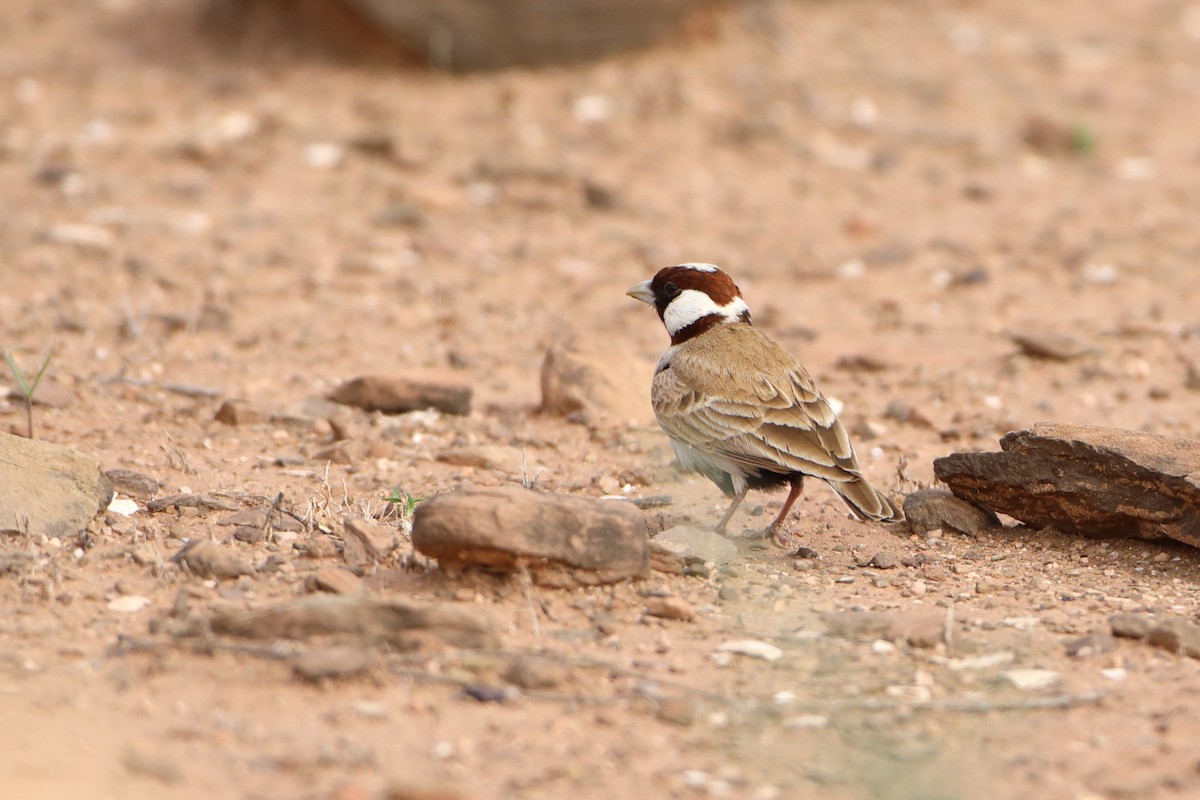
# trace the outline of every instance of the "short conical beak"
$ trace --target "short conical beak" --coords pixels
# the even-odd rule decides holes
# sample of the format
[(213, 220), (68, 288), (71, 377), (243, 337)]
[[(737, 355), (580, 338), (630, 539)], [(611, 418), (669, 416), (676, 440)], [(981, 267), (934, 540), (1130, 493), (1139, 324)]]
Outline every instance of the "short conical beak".
[(633, 286), (627, 291), (627, 295), (648, 304), (655, 304), (655, 299), (654, 294), (651, 288), (651, 281), (647, 280)]

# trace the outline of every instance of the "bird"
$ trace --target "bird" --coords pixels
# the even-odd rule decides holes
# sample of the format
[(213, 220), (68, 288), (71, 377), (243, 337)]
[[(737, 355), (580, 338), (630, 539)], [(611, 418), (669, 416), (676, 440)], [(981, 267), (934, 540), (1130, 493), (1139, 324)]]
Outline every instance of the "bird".
[(632, 286), (626, 294), (655, 308), (670, 337), (670, 344), (657, 363), (651, 385), (651, 399), (657, 421), (668, 436), (681, 467), (705, 476), (733, 499), (715, 530), (721, 535), (749, 491), (790, 488), (782, 508), (766, 531), (780, 547), (792, 543), (783, 523), (801, 492), (805, 477), (820, 478), (835, 491), (859, 520), (903, 522), (904, 513), (864, 477), (848, 434), (807, 370), (785, 349), (752, 324), (750, 310), (734, 280), (715, 264), (686, 263), (662, 268), (652, 278)]

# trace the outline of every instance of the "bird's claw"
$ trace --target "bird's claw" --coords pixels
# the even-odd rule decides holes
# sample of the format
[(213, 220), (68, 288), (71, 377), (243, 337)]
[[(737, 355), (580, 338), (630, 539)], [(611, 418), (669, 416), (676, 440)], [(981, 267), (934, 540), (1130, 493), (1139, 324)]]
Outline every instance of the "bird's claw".
[(790, 548), (793, 544), (793, 536), (780, 525), (769, 530), (775, 545), (785, 549)]

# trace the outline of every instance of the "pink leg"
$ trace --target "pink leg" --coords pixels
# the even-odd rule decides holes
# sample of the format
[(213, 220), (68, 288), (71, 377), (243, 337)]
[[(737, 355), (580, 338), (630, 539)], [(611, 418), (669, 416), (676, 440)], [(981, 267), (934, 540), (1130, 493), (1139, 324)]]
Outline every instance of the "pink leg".
[(715, 532), (721, 535), (726, 535), (726, 527), (736, 510), (748, 493), (748, 486), (738, 493), (734, 498), (715, 530)]
[(776, 544), (781, 547), (788, 547), (792, 544), (791, 536), (781, 526), (801, 492), (803, 485), (803, 476), (797, 476), (791, 479), (791, 489), (780, 512), (768, 529), (771, 533)]

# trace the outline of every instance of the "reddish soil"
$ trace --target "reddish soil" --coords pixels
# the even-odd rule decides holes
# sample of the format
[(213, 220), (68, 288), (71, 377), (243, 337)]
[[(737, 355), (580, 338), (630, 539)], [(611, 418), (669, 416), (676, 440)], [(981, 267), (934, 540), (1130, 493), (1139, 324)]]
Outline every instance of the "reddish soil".
[[(379, 54), (360, 59), (305, 25), (230, 22), (198, 0), (6, 0), (0, 30), (0, 342), (29, 359), (53, 344), (51, 377), (66, 402), (35, 410), (36, 435), (159, 479), (165, 495), (186, 488), (251, 504), (275, 498), (337, 532), (346, 509), (377, 510), (394, 487), (420, 497), (466, 485), (521, 483), (582, 495), (672, 496), (663, 521), (713, 525), (725, 500), (704, 480), (677, 473), (649, 410), (631, 425), (583, 426), (537, 414), (540, 367), (548, 346), (571, 335), (592, 341), (612, 360), (654, 361), (667, 338), (653, 314), (623, 292), (663, 265), (716, 261), (737, 279), (759, 325), (793, 350), (844, 408), (869, 478), (893, 493), (932, 483), (932, 459), (953, 450), (994, 448), (1001, 433), (1042, 420), (1096, 423), (1197, 438), (1200, 140), (1200, 6), (1179, 2), (767, 2), (735, 6), (651, 51), (570, 68), (447, 76)], [(706, 577), (663, 576), (615, 589), (526, 591), (519, 580), (448, 576), (401, 553), (364, 576), (372, 593), (470, 606), (498, 624), (505, 653), (379, 654), (367, 676), (309, 686), (280, 661), (246, 649), (206, 651), (155, 632), (182, 590), (198, 609), (222, 602), (255, 606), (300, 595), (315, 568), (341, 562), (332, 545), (308, 557), (280, 544), (230, 544), (256, 565), (277, 554), (288, 567), (218, 584), (159, 565), (193, 536), (229, 537), (210, 515), (141, 514), (98, 521), (86, 542), (7, 539), (0, 546), (35, 556), (0, 578), (0, 796), (17, 798), (300, 797), (392, 797), (1143, 798), (1197, 796), (1200, 662), (1127, 640), (1102, 655), (1067, 656), (1065, 647), (1123, 610), (1197, 616), (1197, 554), (1181, 544), (1088, 541), (1015, 527), (995, 536), (929, 538), (849, 520), (831, 492), (813, 484), (797, 506), (792, 531), (821, 556), (809, 570), (760, 541), (739, 537), (740, 558)], [(305, 420), (316, 399), (354, 375), (451, 368), (475, 387), (470, 417), (353, 415), (354, 463), (325, 465), (329, 425)], [(925, 650), (819, 635), (822, 612), (853, 609), (953, 613), (951, 643)], [(546, 652), (569, 667), (565, 685), (498, 704), (467, 698), (460, 683), (491, 680), (510, 653)], [(1036, 328), (1073, 335), (1095, 350), (1062, 364), (1022, 356), (1007, 334)], [(492, 444), (526, 450), (528, 468), (474, 469), (436, 460), (449, 447)], [(212, 419), (224, 398), (239, 397), (298, 420), (229, 427)], [(646, 593), (683, 597), (699, 610), (694, 623), (643, 617)], [(719, 643), (752, 637), (783, 648), (779, 661), (712, 657)], [(933, 558), (928, 565), (866, 571), (856, 565), (876, 552)], [(1015, 689), (1001, 671), (1051, 669), (1060, 679), (1044, 689)], [(749, 501), (733, 528), (768, 518), (780, 496)], [(955, 670), (946, 659), (1011, 653), (1002, 666)], [(0, 426), (24, 427), (22, 406), (0, 403)], [(109, 610), (120, 594), (150, 599), (136, 614)]]

